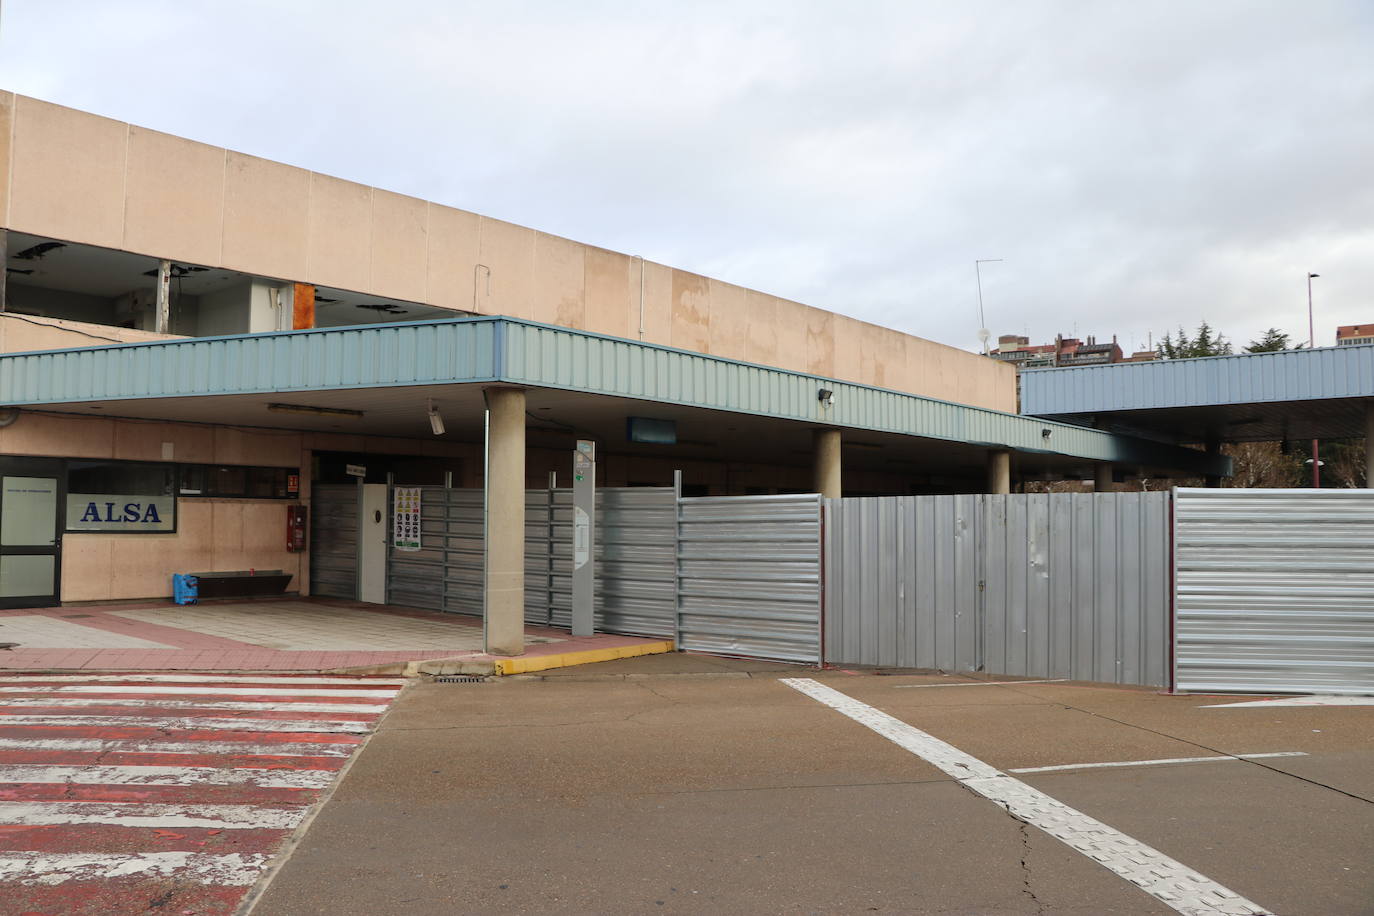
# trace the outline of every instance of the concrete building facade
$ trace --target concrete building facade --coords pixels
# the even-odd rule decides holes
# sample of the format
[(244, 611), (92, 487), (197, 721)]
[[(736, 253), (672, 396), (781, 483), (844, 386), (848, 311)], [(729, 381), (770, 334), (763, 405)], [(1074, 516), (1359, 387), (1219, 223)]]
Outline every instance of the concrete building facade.
[[(801, 492), (893, 494), (1011, 489), (1018, 473), (1091, 473), (1098, 465), (1191, 473), (1216, 461), (1195, 451), (1018, 416), (1014, 369), (981, 356), (754, 290), (456, 209), (7, 93), (0, 93), (0, 249), (7, 267), (0, 289), (0, 510), (0, 605), (164, 597), (174, 572), (280, 568), (307, 594), (309, 539), (288, 549), (288, 523), (316, 483), (345, 481), (360, 466), (367, 481), (486, 487), (490, 507), (487, 545), (513, 545), (525, 488), (567, 471), (575, 438), (598, 441), (598, 483), (611, 486), (664, 485), (681, 469), (685, 487), (700, 495)], [(497, 561), (490, 573), (489, 629), (514, 626), (520, 576)], [(645, 442), (626, 430), (635, 417), (675, 430), (669, 441)]]

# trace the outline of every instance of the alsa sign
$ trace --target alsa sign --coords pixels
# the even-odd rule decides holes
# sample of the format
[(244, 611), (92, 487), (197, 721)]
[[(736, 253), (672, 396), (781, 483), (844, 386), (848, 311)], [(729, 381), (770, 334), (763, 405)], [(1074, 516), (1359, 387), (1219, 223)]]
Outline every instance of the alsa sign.
[(145, 532), (175, 532), (175, 496), (102, 494), (69, 494), (67, 498), (66, 530), (71, 531)]

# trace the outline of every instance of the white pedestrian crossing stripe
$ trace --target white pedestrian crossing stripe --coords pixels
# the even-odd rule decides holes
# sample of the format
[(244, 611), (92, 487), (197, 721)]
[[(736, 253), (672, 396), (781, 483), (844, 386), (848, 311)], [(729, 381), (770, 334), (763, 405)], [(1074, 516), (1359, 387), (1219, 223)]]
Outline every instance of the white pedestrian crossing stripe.
[(251, 768), (151, 766), (132, 765), (124, 766), (0, 765), (0, 783), (163, 786), (238, 785), (272, 788), (322, 789), (328, 786), (336, 776), (336, 771)]
[(133, 672), (114, 674), (0, 674), (0, 859), (0, 912), (54, 912), (51, 895), (70, 885), (100, 894), (102, 916), (133, 916), (174, 890), (176, 911), (217, 912), (237, 905), (270, 863), (274, 851), (304, 819), (407, 682), (398, 678), (298, 677), (246, 674), (208, 675)]

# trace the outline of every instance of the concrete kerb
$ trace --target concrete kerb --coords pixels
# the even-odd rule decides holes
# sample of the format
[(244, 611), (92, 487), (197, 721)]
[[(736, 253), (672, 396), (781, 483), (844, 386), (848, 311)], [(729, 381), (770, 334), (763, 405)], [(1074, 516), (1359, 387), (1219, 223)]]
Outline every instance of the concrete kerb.
[(504, 658), (485, 655), (475, 656), (469, 655), (391, 663), (377, 665), (330, 669), (321, 673), (359, 675), (387, 675), (413, 677), (424, 675), (459, 675), (487, 677), (531, 674), (538, 671), (672, 652), (675, 646), (670, 639), (633, 645)]

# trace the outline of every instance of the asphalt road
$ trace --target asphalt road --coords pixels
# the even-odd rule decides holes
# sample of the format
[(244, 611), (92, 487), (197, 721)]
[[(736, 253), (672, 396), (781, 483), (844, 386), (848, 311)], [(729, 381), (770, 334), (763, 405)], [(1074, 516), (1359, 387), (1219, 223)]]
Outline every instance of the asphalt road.
[[(1255, 903), (1261, 912), (1310, 916), (1374, 912), (1374, 707), (1208, 709), (1240, 698), (1168, 697), (1145, 691), (1047, 683), (959, 686), (960, 678), (836, 673), (675, 655), (588, 666), (545, 678), (465, 685), (420, 684), (405, 691), (258, 902), (252, 916), (496, 913), (693, 913), (1170, 914), (1188, 911), (1149, 895), (1093, 857), (1020, 820), (920, 754), (789, 685), (782, 678), (810, 678), (959, 750), (1025, 784), (1116, 836), (1174, 859), (1194, 877)], [(1014, 773), (1022, 768), (1284, 752), (1295, 756)]]

